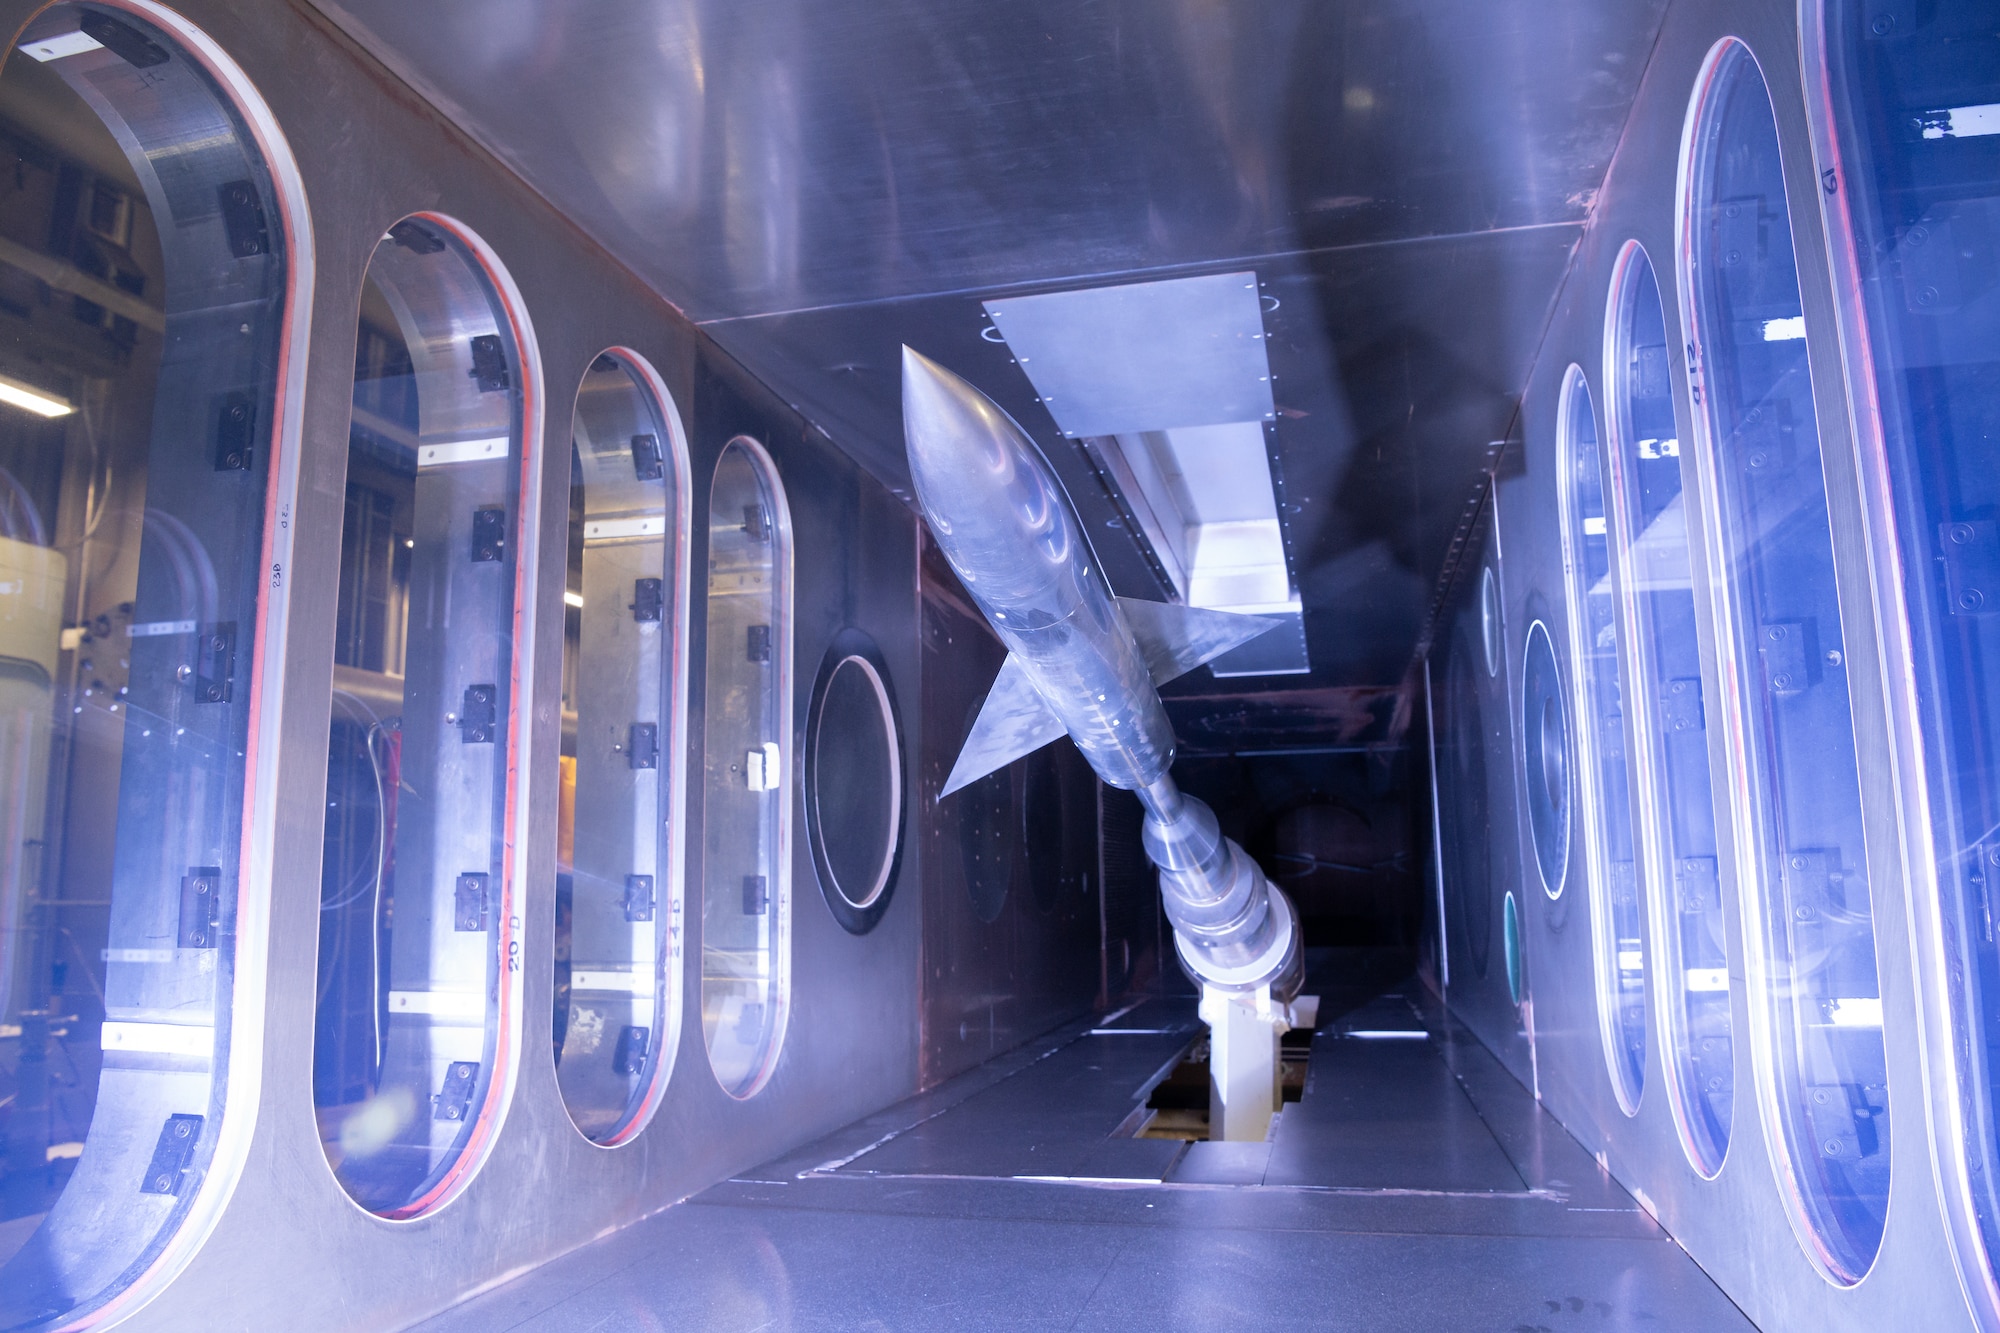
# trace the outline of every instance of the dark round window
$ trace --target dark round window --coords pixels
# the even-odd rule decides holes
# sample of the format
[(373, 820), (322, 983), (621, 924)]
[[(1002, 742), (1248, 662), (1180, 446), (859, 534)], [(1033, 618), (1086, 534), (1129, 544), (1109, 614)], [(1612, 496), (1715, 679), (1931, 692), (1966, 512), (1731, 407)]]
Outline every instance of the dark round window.
[(1528, 633), (1523, 684), (1523, 727), (1526, 753), (1528, 810), (1537, 860), (1545, 890), (1552, 899), (1560, 895), (1564, 887), (1570, 838), (1568, 725), (1559, 674), (1549, 634), (1538, 619)]
[(886, 665), (874, 640), (860, 631), (849, 629), (837, 636), (822, 661), (808, 716), (806, 788), (808, 834), (817, 874), (831, 910), (844, 927), (857, 934), (872, 929), (886, 908), (900, 858), (904, 800), (901, 745)]

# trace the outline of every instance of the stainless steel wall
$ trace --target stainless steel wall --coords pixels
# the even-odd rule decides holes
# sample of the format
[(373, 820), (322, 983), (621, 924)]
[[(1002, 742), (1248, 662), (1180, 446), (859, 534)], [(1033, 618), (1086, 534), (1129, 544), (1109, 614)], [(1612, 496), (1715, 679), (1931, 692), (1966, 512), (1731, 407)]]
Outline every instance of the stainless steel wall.
[[(906, 792), (914, 792), (922, 746), (916, 526), (910, 512), (657, 297), (310, 8), (245, 0), (193, 0), (178, 11), (216, 40), (262, 94), (298, 165), (318, 266), (309, 295), (303, 418), (296, 493), (277, 497), (296, 544), (287, 582), (276, 832), (265, 929), (239, 949), (268, 957), (267, 984), (239, 999), (262, 1010), (262, 1044), (232, 1054), (232, 1112), (246, 1116), (240, 1166), (206, 1242), (129, 1325), (151, 1329), (384, 1329), (411, 1321), (916, 1089), (925, 860), (906, 853), (887, 913), (865, 936), (843, 930), (820, 896), (795, 780), (791, 1021), (771, 1083), (745, 1102), (727, 1097), (710, 1072), (702, 1038), (698, 966), (687, 967), (677, 1065), (657, 1117), (626, 1147), (596, 1148), (572, 1126), (557, 1092), (550, 1041), (560, 658), (572, 399), (586, 366), (609, 345), (642, 353), (663, 374), (692, 441), (694, 511), (691, 661), (702, 662), (706, 493), (717, 454), (730, 437), (747, 433), (769, 448), (790, 493), (797, 557), (793, 754), (821, 655), (843, 627), (866, 629), (880, 644), (901, 703)], [(427, 1216), (395, 1223), (364, 1212), (339, 1188), (322, 1152), (312, 1106), (315, 955), (329, 711), (349, 414), (363, 268), (387, 226), (416, 209), (449, 214), (488, 242), (516, 284), (541, 354), (540, 532), (534, 567), (536, 696), (522, 761), (528, 796), (520, 1066), (489, 1154), (464, 1192)], [(700, 959), (701, 837), (689, 836), (687, 957)], [(694, 671), (685, 736), (691, 774), (701, 773), (701, 672)], [(15, 31), (36, 6), (9, 0), (0, 21)], [(905, 844), (917, 841), (919, 802), (907, 803)], [(962, 672), (962, 655), (948, 650), (929, 664)], [(688, 818), (700, 820), (701, 791), (693, 790)]]
[[(1607, 178), (1558, 298), (1495, 489), (1498, 526), (1484, 558), (1497, 568), (1505, 626), (1504, 685), (1481, 695), (1482, 706), (1505, 710), (1488, 757), (1498, 782), (1491, 801), (1490, 949), (1500, 951), (1499, 897), (1510, 889), (1523, 907), (1524, 1005), (1465, 964), (1458, 945), (1468, 925), (1462, 899), (1451, 896), (1450, 1004), (1537, 1089), (1546, 1106), (1624, 1182), (1751, 1317), (1766, 1328), (1949, 1329), (1974, 1326), (1946, 1246), (1926, 1108), (1904, 877), (1899, 868), (1880, 680), (1848, 412), (1800, 66), (1797, 13), (1780, 1), (1674, 0)], [(1669, 349), (1688, 343), (1675, 296), (1677, 187), (1684, 121), (1705, 57), (1723, 36), (1742, 38), (1761, 65), (1775, 108), (1810, 347), (1811, 368), (1836, 552), (1861, 775), (1894, 1132), (1886, 1231), (1876, 1263), (1855, 1286), (1837, 1287), (1811, 1263), (1798, 1235), (1775, 1145), (1773, 1071), (1755, 1057), (1743, 938), (1750, 902), (1726, 855), (1721, 858), (1729, 943), (1736, 1092), (1731, 1141), (1719, 1173), (1709, 1181), (1689, 1166), (1669, 1106), (1662, 1061), (1662, 976), (1649, 964), (1652, 1016), (1643, 1097), (1628, 1117), (1614, 1095), (1600, 1032), (1591, 932), (1573, 845), (1570, 883), (1559, 903), (1543, 894), (1526, 822), (1515, 815), (1527, 781), (1519, 667), (1528, 626), (1539, 617), (1556, 630), (1566, 609), (1556, 474), (1558, 406), (1565, 372), (1573, 362), (1586, 370), (1604, 436), (1606, 303), (1614, 262), (1627, 239), (1643, 243), (1661, 281)], [(1479, 655), (1477, 569), (1471, 570), (1456, 596), (1458, 631), (1441, 639), (1431, 669), (1436, 686), (1446, 875), (1453, 873), (1452, 845), (1478, 832), (1460, 825), (1450, 781), (1448, 680), (1463, 657)], [(1701, 541), (1692, 541), (1705, 696), (1720, 703), (1708, 600), (1716, 594)], [(1683, 438), (1695, 413), (1683, 358), (1668, 355)], [(1714, 499), (1691, 473), (1686, 496), (1690, 516), (1713, 513)], [(1718, 794), (1730, 790), (1720, 741), (1711, 728), (1710, 767)], [(1728, 845), (1731, 821), (1748, 814), (1719, 808), (1718, 845)], [(1577, 668), (1559, 632), (1556, 652), (1565, 677)]]

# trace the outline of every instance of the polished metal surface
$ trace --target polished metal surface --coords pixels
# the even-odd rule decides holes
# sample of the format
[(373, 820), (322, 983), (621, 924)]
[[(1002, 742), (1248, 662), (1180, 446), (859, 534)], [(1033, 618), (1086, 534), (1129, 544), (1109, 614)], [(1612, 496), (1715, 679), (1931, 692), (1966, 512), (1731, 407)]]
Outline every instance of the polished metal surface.
[[(1770, 88), (1810, 348), (1813, 401), (1819, 424), (1862, 793), (1859, 839), (1866, 842), (1890, 1087), (1897, 1110), (1882, 1248), (1858, 1283), (1836, 1286), (1809, 1253), (1810, 1238), (1792, 1201), (1777, 1107), (1778, 1075), (1758, 1030), (1784, 986), (1745, 946), (1744, 928), (1759, 929), (1760, 890), (1725, 865), (1721, 889), (1732, 1000), (1730, 1068), (1737, 1102), (1728, 1150), (1707, 1180), (1691, 1166), (1667, 1093), (1660, 1011), (1681, 979), (1665, 975), (1657, 938), (1647, 965), (1655, 1030), (1645, 1052), (1642, 1091), (1629, 1115), (1606, 1073), (1590, 919), (1571, 903), (1580, 879), (1554, 901), (1541, 892), (1527, 805), (1520, 680), (1482, 694), (1481, 708), (1505, 720), (1487, 748), (1494, 790), (1484, 875), (1451, 877), (1473, 858), (1448, 779), (1441, 786), (1452, 947), (1449, 995), (1455, 1011), (1537, 1089), (1544, 1105), (1637, 1196), (1762, 1328), (1977, 1327), (1951, 1265), (1929, 1124), (1919, 1108), (1928, 1085), (1917, 1018), (1918, 963), (1908, 936), (1922, 882), (1902, 873), (1878, 655), (1855, 458), (1836, 343), (1837, 309), (1816, 202), (1823, 188), (1800, 88), (1798, 15), (1791, 6), (1678, 0), (1668, 13), (1621, 144), (1554, 310), (1522, 402), (1521, 431), (1497, 482), (1496, 558), (1509, 674), (1533, 623), (1566, 613), (1558, 483), (1562, 390), (1571, 365), (1580, 366), (1601, 409), (1606, 393), (1605, 313), (1620, 252), (1635, 240), (1652, 256), (1666, 301), (1666, 346), (1687, 344), (1678, 300), (1687, 256), (1676, 239), (1685, 121), (1711, 50), (1726, 36), (1746, 42)], [(1723, 700), (1712, 638), (1714, 477), (1695, 470), (1686, 497), (1705, 698)], [(1499, 898), (1510, 888), (1520, 904), (1526, 996), (1515, 1006), (1499, 974)], [(1442, 685), (1471, 660), (1473, 676), (1485, 676), (1478, 636), (1462, 628), (1440, 642), (1433, 672)], [(1679, 421), (1696, 412), (1682, 356), (1664, 358)], [(1718, 790), (1726, 791), (1727, 757), (1712, 726), (1707, 757)], [(1732, 839), (1742, 812), (1726, 799), (1718, 804), (1718, 838)], [(1440, 688), (1440, 741), (1449, 734), (1450, 688)], [(1476, 621), (1474, 595), (1464, 591), (1457, 616), (1464, 627)], [(1567, 678), (1578, 666), (1559, 643), (1558, 670)], [(1483, 977), (1470, 954), (1482, 943), (1491, 953)], [(1637, 720), (1626, 716), (1624, 747), (1631, 754)]]
[(1181, 1143), (1118, 1133), (1189, 1040), (1187, 1004), (1156, 1000), (1108, 1021), (1069, 1026), (1001, 1061), (736, 1176), (671, 1211), (419, 1326), (420, 1333), (565, 1332), (624, 1327), (1102, 1330), (1252, 1328), (1654, 1330), (1658, 1333), (1747, 1333), (1754, 1325), (1470, 1036), (1398, 977), (1394, 961), (1356, 950), (1321, 956), (1312, 983), (1328, 993), (1330, 1021), (1314, 1040), (1303, 1100), (1288, 1105), (1270, 1144)]
[[(1443, 545), (1486, 441), (1505, 437), (1552, 296), (1609, 161), (1666, 0), (1509, 7), (1459, 0), (1239, 6), (1114, 0), (995, 9), (974, 4), (817, 5), (666, 0), (562, 6), (319, 0), (319, 6), (893, 488), (907, 484), (896, 427), (898, 347), (913, 344), (978, 380), (1045, 446), (1093, 538), (1116, 538), (1118, 516), (1002, 344), (980, 341), (987, 307), (1154, 280), (1253, 272), (1263, 285), (1279, 513), (1303, 611), (1304, 651), (1285, 656), (1328, 684), (1394, 684), (1404, 678)], [(1099, 554), (1117, 592), (1162, 596), (1133, 542), (1104, 540)]]
[[(905, 430), (911, 473), (931, 536), (1009, 654), (967, 747), (976, 759), (968, 770), (963, 754), (942, 794), (946, 796), (992, 771), (988, 761), (1011, 746), (1050, 739), (1030, 723), (1036, 707), (1053, 716), (1105, 784), (1137, 793), (1146, 811), (1144, 848), (1156, 868), (1180, 957), (1205, 987), (1235, 994), (1264, 990), (1260, 1011), (1297, 994), (1299, 942), (1292, 908), (1239, 846), (1222, 836), (1212, 814), (1197, 798), (1183, 798), (1169, 773), (1175, 740), (1156, 689), (1155, 659), (1173, 675), (1184, 660), (1224, 651), (1269, 627), (1248, 617), (1236, 636), (1219, 632), (1215, 613), (1155, 603), (1143, 622), (1158, 634), (1148, 655), (1105, 587), (1059, 487), (1030, 440), (994, 402), (950, 371), (906, 347), (903, 357)], [(988, 726), (1002, 733), (999, 743), (981, 739)], [(992, 711), (994, 693), (1005, 707)]]
[[(896, 679), (918, 682), (916, 527), (907, 509), (524, 188), (304, 9), (187, 0), (184, 20), (214, 37), (269, 105), (253, 124), (297, 159), (297, 180), (284, 182), (315, 242), (316, 265), (299, 309), (289, 391), (300, 410), (278, 417), (277, 458), (297, 475), (296, 500), (273, 513), (289, 596), (262, 657), (276, 697), (271, 745), (260, 753), (238, 931), (234, 1066), (216, 1165), (163, 1288), (150, 1289), (131, 1326), (149, 1329), (394, 1329), (510, 1272), (545, 1261), (797, 1142), (913, 1092), (918, 1086), (923, 873), (914, 869), (875, 930), (857, 938), (803, 892), (793, 921), (792, 984), (801, 997), (770, 1084), (748, 1102), (729, 1099), (708, 1073), (698, 1024), (682, 1025), (674, 1073), (650, 1121), (619, 1148), (593, 1146), (570, 1122), (555, 1075), (551, 1026), (560, 657), (570, 451), (550, 447), (522, 484), (539, 495), (538, 519), (521, 554), (526, 594), (534, 600), (534, 696), (521, 710), (520, 826), (518, 1062), (498, 1094), (489, 1147), (457, 1196), (427, 1216), (402, 1224), (370, 1216), (346, 1198), (319, 1150), (311, 1097), (318, 903), (347, 441), (363, 270), (387, 226), (415, 211), (444, 214), (492, 247), (538, 335), (542, 397), (530, 406), (532, 426), (549, 440), (567, 440), (576, 387), (605, 348), (626, 347), (657, 368), (687, 426), (693, 486), (704, 492), (723, 444), (739, 432), (763, 440), (793, 493), (796, 539), (816, 556), (797, 568), (795, 717), (803, 721), (813, 666), (844, 627), (870, 631)], [(792, 873), (809, 886), (816, 872), (799, 838)], [(686, 735), (700, 737), (703, 699), (690, 699)], [(701, 654), (704, 616), (695, 606), (688, 650)], [(3, 19), (15, 31), (34, 6), (7, 4)], [(1087, 987), (1096, 989), (1095, 938), (1087, 939)], [(685, 947), (700, 950), (699, 914), (691, 912)], [(902, 724), (920, 738), (924, 719), (911, 707)], [(699, 1001), (689, 978), (679, 1002), (690, 1013)], [(700, 560), (707, 536), (699, 519), (691, 537)]]

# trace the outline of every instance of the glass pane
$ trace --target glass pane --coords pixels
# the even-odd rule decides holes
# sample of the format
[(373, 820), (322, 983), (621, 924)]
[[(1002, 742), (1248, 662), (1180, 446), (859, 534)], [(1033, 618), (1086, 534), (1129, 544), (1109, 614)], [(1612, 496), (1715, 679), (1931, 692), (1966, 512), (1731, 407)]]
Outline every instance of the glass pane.
[(1644, 249), (1630, 243), (1620, 260), (1609, 311), (1610, 442), (1605, 473), (1631, 657), (1630, 699), (1640, 722), (1632, 777), (1640, 795), (1648, 889), (1661, 897), (1667, 936), (1658, 942), (1665, 975), (1666, 1028), (1678, 1119), (1691, 1162), (1706, 1175), (1719, 1169), (1729, 1136), (1733, 1095), (1729, 967), (1717, 862), (1716, 840), (1679, 438), (1670, 374), (1670, 356), (1657, 281)]
[(472, 1165), (467, 1152), (493, 1111), (497, 1063), (508, 1058), (498, 1017), (509, 948), (517, 938), (503, 848), (512, 724), (521, 365), (508, 314), (466, 244), (442, 222), (417, 217), (400, 222), (376, 245), (363, 286), (349, 442), (329, 745), (313, 1089), (322, 1143), (341, 1183), (361, 1205), (386, 1216), (411, 1216), (440, 1200)]
[(1838, 115), (1840, 194), (1855, 236), (1845, 254), (1856, 276), (1870, 363), (1853, 367), (1856, 388), (1872, 388), (1883, 436), (1893, 489), (1916, 701), (1945, 959), (1955, 1032), (1947, 1052), (1965, 1096), (1938, 1110), (1942, 1124), (1958, 1119), (1962, 1132), (1941, 1136), (1966, 1153), (1962, 1187), (1971, 1197), (1990, 1272), (2000, 1244), (2000, 951), (1995, 928), (2000, 878), (2000, 290), (1994, 264), (2000, 241), (2000, 41), (1991, 3), (1947, 0), (1910, 9), (1838, 1), (1825, 6), (1826, 49)]
[(283, 215), (245, 124), (213, 78), (158, 28), (65, 5), (36, 17), (0, 77), (0, 135), (10, 164), (0, 206), (0, 1266), (0, 1329), (86, 1312), (122, 1291), (172, 1240), (214, 1158), (226, 1090), (240, 876), (266, 556), (264, 524), (288, 268)]
[(1603, 459), (1589, 386), (1581, 367), (1571, 366), (1564, 383), (1558, 430), (1562, 527), (1579, 762), (1578, 774), (1602, 1034), (1613, 1083), (1624, 1111), (1635, 1112), (1643, 1090), (1648, 1025), (1644, 966), (1649, 941), (1635, 858), (1615, 600), (1602, 478)]
[(747, 1097), (761, 1087), (775, 1064), (787, 1006), (790, 891), (789, 842), (791, 751), (790, 522), (774, 470), (760, 446), (740, 436), (725, 448), (716, 469), (711, 491), (704, 744), (706, 777), (702, 995), (704, 1031), (712, 1066), (719, 1083), (734, 1096)]
[(677, 827), (667, 801), (680, 790), (679, 674), (683, 562), (681, 452), (657, 402), (633, 367), (619, 356), (604, 355), (586, 373), (575, 405), (571, 459), (556, 891), (554, 1051), (562, 1097), (580, 1131), (599, 1143), (619, 1142), (633, 1134), (665, 1083), (678, 1035), (680, 897)]
[(1889, 1183), (1889, 1128), (1884, 1050), (1857, 770), (1826, 494), (1781, 159), (1769, 94), (1749, 50), (1733, 42), (1717, 55), (1693, 139), (1685, 220), (1700, 398), (1717, 487), (1724, 628), (1718, 655), (1742, 703), (1729, 723), (1743, 733), (1729, 748), (1742, 765), (1741, 879), (1760, 908), (1746, 924), (1762, 931), (1772, 1003), (1755, 1011), (1775, 1020), (1776, 1092), (1792, 1172), (1822, 1259), (1839, 1280), (1858, 1280), (1879, 1248)]

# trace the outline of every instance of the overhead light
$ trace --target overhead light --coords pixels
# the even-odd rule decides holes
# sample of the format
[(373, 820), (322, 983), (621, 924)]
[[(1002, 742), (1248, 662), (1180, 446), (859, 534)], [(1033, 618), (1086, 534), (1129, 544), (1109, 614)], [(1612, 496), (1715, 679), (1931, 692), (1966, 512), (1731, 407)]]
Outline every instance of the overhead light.
[(46, 418), (54, 418), (69, 415), (75, 411), (74, 404), (7, 377), (0, 375), (0, 401)]
[(566, 590), (564, 596), (565, 605), (580, 609), (585, 605), (583, 595), (577, 591)]

